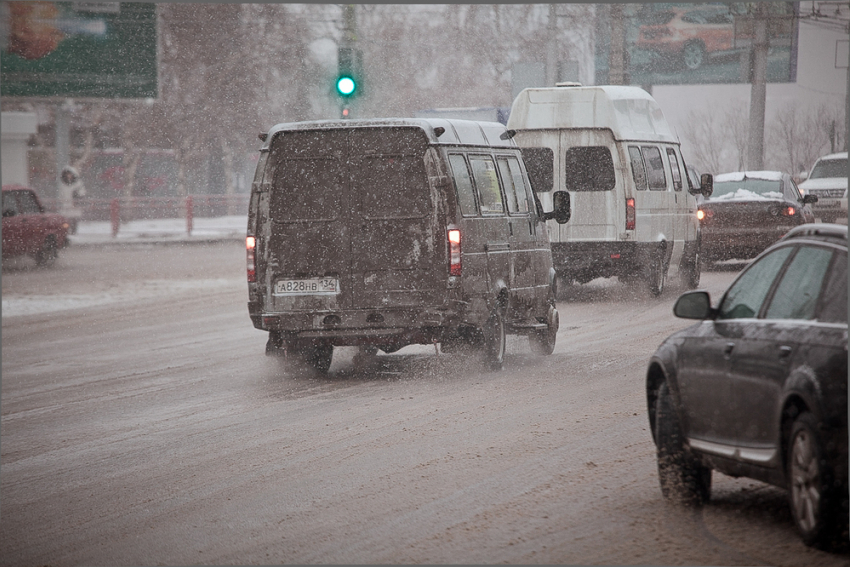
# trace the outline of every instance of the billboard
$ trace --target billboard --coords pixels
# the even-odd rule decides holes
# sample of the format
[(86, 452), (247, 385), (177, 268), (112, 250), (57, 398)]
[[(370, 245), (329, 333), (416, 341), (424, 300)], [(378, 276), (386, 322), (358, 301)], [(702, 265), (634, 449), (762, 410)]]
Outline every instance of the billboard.
[[(596, 84), (609, 84), (609, 57), (612, 39), (612, 29), (623, 29), (626, 84), (645, 85), (727, 83), (750, 83), (751, 50), (754, 34), (754, 18), (748, 11), (748, 3), (648, 3), (623, 5), (622, 27), (612, 24), (611, 5), (598, 5), (596, 28)], [(769, 7), (768, 26), (769, 48), (767, 58), (767, 82), (796, 82), (798, 28), (796, 15), (798, 6), (797, 2), (770, 2)]]
[(0, 95), (23, 97), (116, 98), (145, 98), (158, 96), (156, 4), (152, 3), (90, 2), (5, 1), (0, 4)]

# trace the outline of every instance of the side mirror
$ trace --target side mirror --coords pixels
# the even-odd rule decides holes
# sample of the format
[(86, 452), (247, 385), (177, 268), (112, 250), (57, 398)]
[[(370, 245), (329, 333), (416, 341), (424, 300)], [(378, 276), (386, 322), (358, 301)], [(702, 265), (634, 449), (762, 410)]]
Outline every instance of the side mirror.
[(817, 195), (805, 194), (800, 201), (803, 204), (812, 204), (817, 203), (819, 199)]
[(710, 197), (713, 192), (713, 175), (708, 173), (703, 173), (700, 178), (700, 193), (706, 197)]
[(570, 194), (565, 191), (556, 191), (553, 195), (553, 211), (544, 213), (544, 220), (554, 219), (559, 224), (564, 224), (570, 220), (571, 214)]
[(711, 318), (713, 315), (709, 293), (705, 291), (691, 291), (683, 294), (678, 298), (673, 308), (674, 315), (680, 318), (702, 320)]

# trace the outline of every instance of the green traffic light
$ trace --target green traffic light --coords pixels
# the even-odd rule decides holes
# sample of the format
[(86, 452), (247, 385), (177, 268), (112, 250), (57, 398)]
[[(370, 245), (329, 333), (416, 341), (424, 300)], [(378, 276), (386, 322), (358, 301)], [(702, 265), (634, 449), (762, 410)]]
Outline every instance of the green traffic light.
[(336, 88), (339, 94), (347, 97), (353, 95), (357, 87), (356, 83), (352, 77), (346, 76), (342, 76), (337, 79)]

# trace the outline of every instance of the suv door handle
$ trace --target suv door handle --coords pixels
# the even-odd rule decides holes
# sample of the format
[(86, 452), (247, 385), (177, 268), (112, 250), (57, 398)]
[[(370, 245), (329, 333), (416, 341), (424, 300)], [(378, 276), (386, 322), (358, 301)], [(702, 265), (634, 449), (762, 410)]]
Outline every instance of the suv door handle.
[(724, 357), (728, 360), (730, 357), (735, 345), (735, 343), (727, 343), (724, 348)]
[(782, 360), (786, 359), (790, 356), (792, 352), (792, 348), (789, 346), (781, 346), (779, 349), (779, 359)]

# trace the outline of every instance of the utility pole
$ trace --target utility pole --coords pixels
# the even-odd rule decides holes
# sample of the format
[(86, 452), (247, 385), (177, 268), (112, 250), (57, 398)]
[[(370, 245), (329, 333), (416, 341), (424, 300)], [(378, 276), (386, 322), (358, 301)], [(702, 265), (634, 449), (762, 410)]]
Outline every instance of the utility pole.
[(754, 37), (752, 45), (751, 97), (750, 102), (747, 170), (763, 170), (766, 91), (766, 61), (769, 44), (768, 33), (768, 7), (766, 2), (757, 2), (754, 18)]
[(555, 86), (558, 80), (557, 73), (558, 51), (557, 46), (557, 19), (556, 10), (557, 4), (549, 3), (548, 28), (548, 40), (546, 66), (546, 86), (551, 87)]
[(623, 85), (627, 84), (624, 16), (622, 4), (615, 3), (609, 5), (610, 13), (611, 39), (609, 53), (609, 72), (608, 83), (612, 85)]

